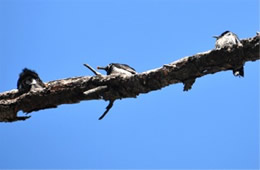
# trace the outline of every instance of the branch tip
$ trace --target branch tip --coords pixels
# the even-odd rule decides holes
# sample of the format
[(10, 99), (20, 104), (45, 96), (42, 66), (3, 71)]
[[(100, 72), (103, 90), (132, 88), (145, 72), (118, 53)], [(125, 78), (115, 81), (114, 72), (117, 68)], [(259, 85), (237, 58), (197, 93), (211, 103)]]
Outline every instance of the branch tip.
[(99, 118), (99, 120), (103, 119), (105, 116), (109, 111), (112, 107), (115, 100), (110, 100), (108, 106), (107, 105), (106, 110)]
[(95, 75), (99, 76), (103, 75), (102, 74), (98, 72), (93, 68), (91, 66), (87, 64), (83, 64), (83, 65), (93, 72)]

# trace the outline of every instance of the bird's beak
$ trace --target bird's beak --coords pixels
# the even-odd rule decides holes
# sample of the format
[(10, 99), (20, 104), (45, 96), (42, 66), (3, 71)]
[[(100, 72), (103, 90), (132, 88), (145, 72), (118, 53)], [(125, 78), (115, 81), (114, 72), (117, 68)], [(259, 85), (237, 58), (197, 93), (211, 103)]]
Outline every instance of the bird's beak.
[(219, 36), (214, 36), (212, 37), (217, 39), (218, 37)]
[(104, 70), (106, 70), (106, 67), (102, 67), (98, 66), (97, 69)]

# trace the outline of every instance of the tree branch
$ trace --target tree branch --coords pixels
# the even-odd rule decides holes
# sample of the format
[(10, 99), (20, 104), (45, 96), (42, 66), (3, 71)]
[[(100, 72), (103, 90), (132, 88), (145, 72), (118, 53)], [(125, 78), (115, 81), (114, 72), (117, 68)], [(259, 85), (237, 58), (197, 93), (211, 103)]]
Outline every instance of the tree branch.
[[(236, 63), (243, 63), (250, 61), (255, 61), (260, 59), (259, 52), (259, 35), (252, 38), (241, 40), (243, 47), (239, 47), (235, 46), (230, 50), (223, 49), (217, 50), (214, 49), (206, 52), (196, 54), (192, 56), (186, 57), (156, 69), (130, 76), (116, 75), (102, 76), (104, 75), (92, 76), (86, 76), (52, 81), (45, 83), (46, 87), (37, 91), (32, 91), (23, 94), (19, 94), (18, 90), (13, 90), (1, 93), (0, 94), (0, 122), (10, 122), (29, 118), (28, 116), (18, 117), (17, 112), (21, 110), (26, 113), (43, 109), (56, 107), (62, 104), (68, 104), (77, 103), (83, 100), (96, 100), (100, 99), (112, 101), (119, 99), (133, 97), (156, 90), (158, 90), (166, 86), (177, 83), (185, 83), (184, 91), (190, 89), (196, 78), (222, 71), (231, 70), (236, 67)], [(244, 57), (237, 57), (240, 53), (243, 50)]]

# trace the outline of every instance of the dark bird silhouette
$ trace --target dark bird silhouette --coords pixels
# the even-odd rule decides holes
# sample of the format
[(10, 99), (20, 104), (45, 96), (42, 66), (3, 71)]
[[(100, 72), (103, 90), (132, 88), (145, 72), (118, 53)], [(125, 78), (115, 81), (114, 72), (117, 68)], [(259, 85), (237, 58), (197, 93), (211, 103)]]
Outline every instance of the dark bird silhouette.
[[(229, 48), (235, 45), (238, 46), (243, 46), (239, 39), (237, 35), (229, 31), (225, 31), (219, 36), (214, 36), (212, 37), (216, 38), (215, 48), (218, 49), (225, 48)], [(242, 67), (240, 63), (240, 66), (237, 68), (233, 69), (233, 74), (236, 76), (244, 76), (244, 70), (243, 65), (242, 63)], [(240, 55), (244, 55), (243, 54), (242, 50)], [(238, 56), (241, 57), (243, 56)]]
[(25, 67), (21, 73), (20, 72), (19, 78), (17, 83), (17, 87), (19, 91), (24, 93), (25, 92), (29, 92), (27, 91), (43, 88), (45, 87), (45, 85), (40, 78), (36, 72), (26, 68)]
[[(107, 66), (105, 67), (97, 67), (97, 69), (101, 69), (106, 71), (107, 73), (107, 75), (117, 74), (122, 75), (128, 75), (137, 74), (137, 73), (134, 68), (130, 67), (129, 65), (116, 63), (112, 63)], [(105, 112), (100, 116), (99, 120), (103, 119), (105, 116), (109, 111), (112, 107), (115, 101), (116, 100), (109, 100), (109, 103), (107, 107), (106, 108)]]

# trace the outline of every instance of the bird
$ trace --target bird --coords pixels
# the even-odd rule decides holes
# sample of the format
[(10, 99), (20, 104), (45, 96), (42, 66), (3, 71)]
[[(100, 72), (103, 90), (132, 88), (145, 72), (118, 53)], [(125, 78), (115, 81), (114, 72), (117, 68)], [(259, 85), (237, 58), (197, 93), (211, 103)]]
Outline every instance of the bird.
[[(122, 75), (128, 75), (128, 76), (130, 75), (137, 74), (137, 73), (134, 68), (133, 68), (126, 64), (112, 63), (111, 63), (105, 67), (102, 67), (98, 66), (97, 69), (105, 70), (107, 73), (107, 75), (117, 75), (115, 74)], [(105, 116), (109, 111), (112, 107), (115, 101), (115, 99), (111, 99), (110, 101), (109, 99), (109, 103), (108, 106), (107, 106), (105, 111), (99, 118), (99, 120), (103, 119)]]
[[(212, 37), (216, 38), (215, 47), (216, 49), (227, 48), (229, 49), (230, 48), (235, 45), (241, 47), (243, 46), (238, 37), (236, 34), (230, 31), (225, 31), (219, 36), (214, 36)], [(243, 65), (242, 63), (242, 67), (240, 63), (240, 66), (237, 68), (233, 69), (233, 74), (236, 76), (243, 77), (244, 75), (244, 70)], [(241, 55), (243, 54), (242, 50), (241, 52)], [(239, 56), (241, 57), (243, 56)]]
[(45, 85), (42, 81), (39, 76), (36, 72), (26, 68), (24, 68), (20, 74), (19, 77), (17, 84), (17, 87), (20, 92), (28, 92), (32, 90), (41, 89), (45, 87)]
[(232, 47), (233, 45), (242, 46), (242, 45), (237, 35), (234, 33), (230, 31), (226, 31), (224, 32), (219, 36), (214, 36), (212, 37), (216, 38), (216, 42), (215, 45), (216, 49), (218, 49), (226, 47)]
[(126, 64), (112, 63), (111, 63), (105, 67), (97, 67), (97, 69), (101, 69), (106, 71), (107, 73), (107, 75), (117, 74), (124, 75), (128, 75), (137, 74), (137, 73), (134, 68), (133, 68)]

